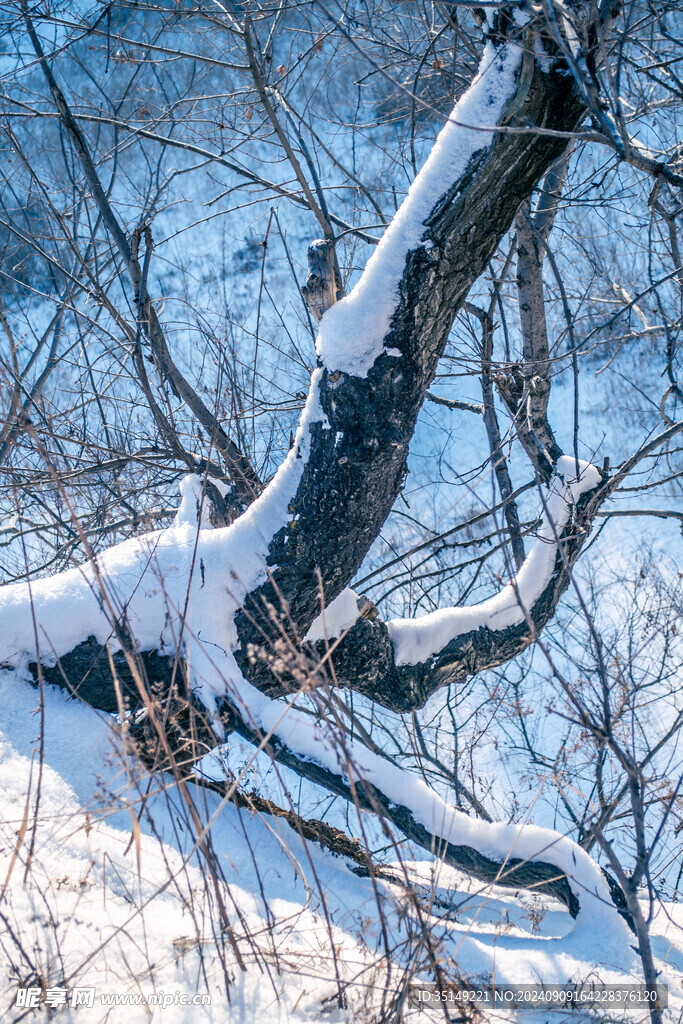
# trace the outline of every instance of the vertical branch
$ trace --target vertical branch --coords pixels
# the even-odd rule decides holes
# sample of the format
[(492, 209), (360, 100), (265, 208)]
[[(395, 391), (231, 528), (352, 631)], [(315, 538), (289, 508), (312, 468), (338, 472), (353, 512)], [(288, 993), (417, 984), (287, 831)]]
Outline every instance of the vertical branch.
[(520, 439), (540, 476), (545, 480), (549, 479), (554, 464), (561, 453), (547, 418), (547, 409), (550, 392), (550, 363), (542, 278), (543, 256), (531, 222), (529, 200), (520, 209), (515, 222), (517, 237), (517, 283), (520, 326), (522, 337), (523, 360), (521, 369), (522, 389), (515, 412), (517, 416)]
[[(326, 303), (321, 311), (319, 302), (312, 303), (304, 292), (304, 296), (315, 319), (318, 323), (326, 309), (343, 296), (341, 276), (336, 253), (334, 231), (331, 224), (325, 196), (316, 169), (305, 142), (295, 123), (290, 109), (279, 91), (268, 86), (265, 80), (263, 70), (254, 48), (249, 16), (245, 17), (244, 38), (246, 51), (253, 82), (264, 110), (273, 128), (304, 194), (307, 203), (324, 233), (324, 243), (313, 243), (308, 253), (309, 265), (309, 279), (315, 271), (327, 290), (329, 280), (329, 294), (321, 295), (321, 301)], [(281, 105), (289, 124), (294, 128), (300, 151), (308, 167), (313, 183), (311, 187), (299, 160), (281, 123), (270, 95)], [(313, 270), (313, 266), (321, 258), (332, 264), (332, 273)], [(316, 252), (315, 245), (326, 245), (325, 251)]]
[(578, 447), (579, 413), (579, 376), (578, 353), (578, 341), (574, 328), (574, 319), (562, 277), (553, 253), (546, 238), (543, 233), (534, 229), (536, 238), (540, 242), (548, 261), (560, 293), (567, 329), (568, 337), (571, 353), (574, 384), (573, 433), (573, 451), (577, 475), (579, 466)]
[(533, 228), (537, 231), (547, 240), (552, 229), (560, 200), (574, 146), (572, 139), (564, 152), (549, 169), (544, 178), (539, 189), (540, 195), (532, 218)]
[(318, 185), (316, 198), (291, 144), (277, 116), (269, 95), (269, 90), (264, 79), (262, 69), (253, 46), (250, 20), (248, 15), (245, 19), (244, 38), (246, 52), (253, 81), (261, 103), (284, 151), (304, 194), (307, 203), (321, 227), (326, 238), (333, 238), (334, 234), (330, 223), (322, 190)]
[[(656, 185), (649, 203), (662, 219), (668, 232), (671, 256), (675, 270), (675, 278), (677, 282), (679, 291), (679, 312), (683, 316), (683, 271), (676, 219), (683, 209), (683, 204), (679, 203), (667, 209), (660, 197), (661, 185)], [(666, 400), (672, 395), (683, 401), (683, 392), (675, 371), (676, 341), (676, 336), (678, 332), (673, 329), (668, 317), (664, 316), (663, 320), (666, 332), (666, 371), (669, 384), (663, 396), (660, 407), (662, 418), (667, 422), (671, 422), (665, 412)], [(659, 292), (655, 291), (656, 298), (661, 311), (661, 303), (659, 297)]]
[(492, 463), (501, 496), (505, 503), (504, 512), (509, 532), (515, 565), (518, 570), (525, 559), (525, 552), (516, 503), (512, 497), (513, 489), (509, 474), (507, 463), (503, 450), (498, 421), (495, 409), (491, 375), (493, 346), (493, 324), (491, 315), (471, 303), (467, 303), (466, 309), (480, 320), (482, 327), (481, 360), (482, 373), (480, 378), (483, 400), (483, 413), (491, 454)]

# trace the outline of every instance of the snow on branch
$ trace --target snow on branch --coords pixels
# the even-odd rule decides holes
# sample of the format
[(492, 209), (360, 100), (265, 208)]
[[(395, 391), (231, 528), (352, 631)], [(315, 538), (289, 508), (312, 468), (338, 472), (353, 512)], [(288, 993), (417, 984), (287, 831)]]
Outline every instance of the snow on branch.
[(591, 464), (579, 460), (579, 472), (577, 477), (575, 459), (563, 455), (558, 461), (544, 504), (544, 514), (537, 540), (514, 579), (497, 594), (476, 605), (440, 609), (416, 619), (394, 619), (386, 623), (394, 648), (396, 665), (413, 665), (423, 662), (442, 651), (450, 641), (463, 634), (482, 628), (499, 631), (525, 622), (550, 581), (555, 565), (560, 536), (570, 517), (572, 508), (580, 496), (596, 488), (601, 481), (599, 471)]
[[(235, 523), (220, 529), (199, 528), (187, 488), (179, 516), (169, 529), (130, 540), (55, 578), (11, 586), (0, 591), (0, 663), (60, 665), (51, 681), (78, 687), (98, 644), (133, 652), (158, 651), (185, 659), (204, 705), (212, 711), (222, 694), (208, 682), (211, 654), (223, 652), (227, 682), (248, 679), (271, 696), (285, 691), (268, 667), (250, 659), (250, 651), (264, 645), (274, 624), (291, 636), (304, 635), (320, 610), (321, 597), (330, 602), (347, 587), (380, 530), (399, 492), (417, 416), (443, 351), (453, 319), (523, 201), (565, 145), (553, 132), (572, 130), (584, 112), (562, 66), (535, 67), (532, 50), (523, 46), (530, 29), (517, 14), (487, 44), (480, 71), (441, 133), (434, 150), (352, 294), (329, 309), (321, 323), (320, 354), (323, 365), (314, 372), (294, 446), (268, 487)], [(451, 610), (412, 625), (391, 624), (399, 658), (409, 659), (474, 625), (520, 619), (520, 603), (531, 601), (551, 569), (557, 548), (550, 534), (540, 541), (513, 587), (477, 610)], [(494, 126), (513, 117), (552, 129), (551, 134), (497, 133)], [(550, 495), (551, 521), (561, 529), (570, 508), (560, 493)], [(276, 624), (268, 609), (284, 609)]]
[[(194, 630), (204, 641), (229, 647), (237, 642), (233, 621), (235, 612), (248, 592), (268, 577), (267, 557), (270, 539), (287, 518), (289, 499), (295, 491), (308, 456), (311, 421), (325, 427), (325, 417), (316, 399), (320, 370), (313, 372), (310, 397), (303, 414), (293, 447), (266, 490), (235, 523), (220, 529), (210, 529), (199, 476), (189, 476), (180, 481), (181, 501), (172, 526), (130, 539), (91, 557), (87, 563), (51, 577), (0, 587), (0, 664), (22, 668), (35, 659), (50, 667), (91, 637), (114, 652), (122, 649), (121, 636), (130, 637), (138, 650), (175, 651)], [(213, 706), (212, 695), (203, 694), (203, 704)]]
[(384, 349), (384, 343), (389, 331), (390, 322), (399, 300), (399, 287), (405, 268), (407, 254), (424, 244), (431, 245), (425, 238), (426, 222), (440, 198), (450, 186), (461, 178), (475, 154), (490, 145), (506, 105), (515, 93), (523, 48), (518, 43), (509, 42), (499, 49), (488, 41), (477, 76), (456, 105), (435, 143), (426, 162), (411, 186), (406, 197), (370, 258), (360, 280), (349, 295), (327, 310), (321, 321), (316, 346), (320, 360), (329, 372), (341, 372), (364, 378), (382, 352), (399, 356), (401, 352)]
[[(201, 604), (207, 606), (208, 620), (201, 621), (201, 633), (206, 642), (237, 644), (233, 629), (213, 631), (211, 624), (219, 607), (221, 622), (231, 622), (242, 600), (268, 577), (267, 561), (272, 540), (290, 519), (289, 510), (309, 457), (312, 426), (326, 431), (329, 423), (320, 403), (321, 369), (313, 374), (308, 399), (302, 415), (294, 447), (265, 491), (239, 520), (225, 529), (195, 531), (193, 516), (185, 514), (186, 495), (172, 527), (128, 540), (80, 566), (53, 577), (0, 589), (0, 618), (3, 622), (0, 662), (16, 665), (36, 659), (50, 665), (91, 637), (115, 650), (120, 649), (120, 630), (133, 639), (139, 650), (172, 650), (178, 647), (187, 592), (206, 588)], [(328, 371), (341, 370), (363, 377), (382, 352), (393, 356), (401, 353), (382, 349), (389, 322), (399, 300), (399, 285), (409, 251), (421, 244), (429, 214), (448, 188), (460, 178), (474, 154), (492, 143), (494, 127), (515, 89), (522, 48), (516, 41), (497, 47), (488, 41), (478, 76), (458, 103), (426, 163), (351, 295), (336, 304), (323, 318), (318, 346), (321, 359)], [(198, 584), (200, 567), (211, 567)], [(212, 592), (213, 606), (204, 599)]]
[[(425, 781), (346, 735), (338, 737), (329, 721), (322, 725), (295, 707), (298, 694), (286, 701), (270, 699), (245, 681), (229, 689), (230, 710), (240, 717), (246, 728), (241, 734), (260, 745), (269, 744), (277, 759), (313, 766), (308, 777), (370, 808), (381, 812), (429, 850), (439, 849), (447, 861), (488, 883), (553, 891), (563, 899), (576, 919), (571, 935), (561, 941), (579, 944), (599, 932), (605, 937), (605, 955), (621, 959), (628, 951), (632, 936), (613, 901), (608, 883), (598, 864), (578, 845), (557, 831), (527, 823), (492, 823), (468, 816), (440, 797)], [(568, 893), (562, 893), (561, 883), (568, 883)], [(534, 876), (534, 867), (545, 870)]]

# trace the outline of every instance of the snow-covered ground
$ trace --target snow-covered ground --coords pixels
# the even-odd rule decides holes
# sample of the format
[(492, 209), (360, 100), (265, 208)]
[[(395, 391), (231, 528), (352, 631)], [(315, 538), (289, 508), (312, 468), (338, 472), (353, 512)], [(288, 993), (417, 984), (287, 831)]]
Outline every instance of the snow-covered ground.
[[(404, 983), (407, 971), (417, 980), (434, 981), (425, 931), (437, 961), (470, 982), (537, 983), (593, 981), (623, 983), (640, 981), (638, 959), (628, 943), (619, 945), (595, 923), (579, 935), (564, 908), (548, 898), (481, 888), (427, 855), (404, 849), (400, 861), (389, 851), (385, 859), (398, 877), (411, 880), (414, 896), (395, 883), (357, 878), (344, 860), (303, 841), (287, 824), (222, 805), (209, 834), (224, 879), (217, 883), (244, 965), (241, 969), (221, 924), (214, 885), (194, 848), (186, 804), (166, 776), (140, 789), (117, 753), (117, 744), (107, 720), (48, 687), (45, 696), (44, 767), (39, 773), (40, 725), (36, 690), (6, 671), (0, 681), (4, 723), (0, 747), (2, 930), (2, 1020), (26, 1019), (26, 1011), (14, 1005), (19, 985), (75, 993), (94, 989), (94, 1005), (52, 1010), (56, 1019), (88, 1022), (161, 1021), (165, 1024), (195, 1021), (369, 1021)], [(670, 1019), (678, 1020), (683, 1009), (683, 910), (679, 904), (660, 905), (651, 931), (662, 983), (670, 984)], [(205, 823), (218, 808), (220, 797), (204, 790), (194, 795), (198, 815)], [(151, 997), (148, 1005), (106, 1005), (115, 996)], [(211, 995), (211, 1005), (181, 1005), (181, 996)], [(440, 1019), (441, 1010), (421, 1008), (419, 1020)], [(344, 990), (348, 1007), (338, 1008), (336, 975)], [(391, 972), (387, 966), (383, 927), (390, 937)]]

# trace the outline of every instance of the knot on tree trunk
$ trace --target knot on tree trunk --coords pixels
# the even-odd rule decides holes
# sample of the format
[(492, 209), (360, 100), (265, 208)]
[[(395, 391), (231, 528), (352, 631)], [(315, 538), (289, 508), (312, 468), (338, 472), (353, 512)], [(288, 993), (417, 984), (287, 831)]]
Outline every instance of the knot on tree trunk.
[(525, 378), (521, 366), (517, 363), (512, 363), (507, 372), (500, 371), (495, 374), (495, 380), (499, 394), (513, 417), (517, 414), (525, 389)]

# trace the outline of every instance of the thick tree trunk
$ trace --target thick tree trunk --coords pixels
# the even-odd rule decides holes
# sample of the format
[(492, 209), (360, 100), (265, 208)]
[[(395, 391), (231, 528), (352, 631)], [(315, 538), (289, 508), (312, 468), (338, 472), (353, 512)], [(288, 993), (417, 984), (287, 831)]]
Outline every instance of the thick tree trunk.
[[(426, 223), (423, 244), (408, 253), (398, 298), (381, 354), (364, 378), (324, 367), (318, 396), (330, 429), (314, 425), (310, 453), (296, 493), (291, 500), (289, 520), (270, 543), (268, 562), (273, 567), (270, 580), (251, 594), (237, 618), (241, 670), (273, 694), (280, 691), (247, 656), (246, 651), (263, 644), (264, 636), (273, 635), (268, 609), (286, 606), (289, 623), (302, 636), (320, 610), (321, 590), (328, 605), (350, 582), (381, 529), (399, 493), (405, 477), (408, 448), (426, 392), (433, 379), (454, 319), (474, 282), (481, 275), (522, 202), (526, 200), (545, 170), (563, 153), (567, 140), (554, 135), (515, 130), (500, 133), (473, 155), (464, 174), (440, 197)], [(532, 124), (552, 132), (572, 132), (579, 124), (585, 110), (560, 61), (546, 74), (534, 65), (530, 81), (518, 85), (518, 112), (509, 128)]]

